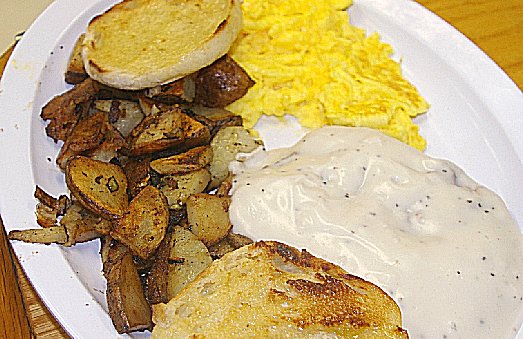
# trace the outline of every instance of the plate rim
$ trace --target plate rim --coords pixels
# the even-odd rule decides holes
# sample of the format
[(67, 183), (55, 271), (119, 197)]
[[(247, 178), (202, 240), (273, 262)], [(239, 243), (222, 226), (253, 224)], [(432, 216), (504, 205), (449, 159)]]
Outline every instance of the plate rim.
[[(22, 96), (29, 104), (40, 84), (36, 82), (44, 67), (49, 53), (60, 36), (76, 18), (90, 8), (101, 5), (102, 0), (77, 0), (73, 7), (68, 0), (56, 0), (38, 17), (15, 48), (6, 68), (0, 84), (0, 104), (6, 104), (3, 98), (25, 88), (26, 93), (22, 91)], [(58, 245), (45, 246), (17, 243), (12, 244), (18, 258), (27, 275), (41, 299), (68, 333), (74, 337), (85, 335), (84, 329), (96, 330), (87, 334), (96, 335), (113, 336), (117, 335), (108, 316), (100, 305), (95, 302), (69, 266), (67, 273), (50, 269), (46, 274), (60, 274), (73, 282), (65, 285), (71, 287), (82, 287), (84, 293), (89, 294), (73, 300), (75, 302), (92, 302), (88, 314), (82, 313), (80, 318), (71, 323), (71, 315), (63, 313), (76, 309), (70, 305), (60, 305), (56, 303), (59, 293), (49, 290), (54, 284), (45, 281), (45, 277), (40, 276), (39, 266), (57, 260), (63, 264), (68, 264)], [(455, 48), (460, 45), (460, 51), (478, 58), (489, 75), (495, 78), (500, 88), (485, 87), (481, 92), (506, 91), (514, 94), (512, 99), (523, 107), (523, 94), (511, 78), (493, 60), (468, 38), (441, 18), (416, 2), (405, 0), (388, 1), (384, 0), (369, 0), (361, 1), (355, 0), (353, 6), (380, 8), (391, 17), (395, 12), (390, 10), (391, 6), (398, 10), (407, 7), (434, 25), (443, 35), (447, 34), (452, 38), (447, 48)], [(517, 135), (516, 126), (523, 126), (523, 113), (516, 123), (506, 115), (501, 116), (501, 123), (505, 132), (509, 132), (509, 139), (520, 161), (523, 157), (523, 138), (513, 138)], [(16, 128), (10, 128), (0, 134), (0, 140), (4, 141), (13, 136), (20, 137), (20, 131), (29, 126), (21, 124)], [(22, 76), (28, 81), (7, 89), (4, 85), (14, 83), (11, 79)], [(6, 223), (6, 218), (3, 199), (0, 199), (0, 206), (3, 211), (4, 226), (8, 231), (15, 228)], [(6, 119), (2, 114), (0, 121), (13, 125), (17, 120)], [(28, 45), (36, 41), (45, 48), (35, 51), (34, 46)], [(30, 152), (14, 160), (28, 162)], [(22, 174), (27, 178), (33, 176), (30, 167)], [(472, 82), (478, 79), (476, 74), (470, 72), (468, 76)], [(0, 182), (2, 189), (7, 184), (5, 179)], [(7, 153), (5, 149), (0, 152), (0, 159)], [(54, 25), (47, 25), (51, 19), (58, 23)], [(20, 201), (27, 200), (27, 196), (21, 194)], [(506, 103), (501, 102), (496, 104), (506, 108)], [(107, 6), (118, 1), (112, 0), (105, 5)], [(27, 88), (28, 83), (32, 84), (30, 92)], [(26, 64), (33, 64), (27, 69)], [(106, 315), (98, 314), (101, 310)], [(32, 112), (32, 108), (24, 107)], [(31, 179), (32, 187), (35, 179)], [(36, 250), (39, 255), (33, 255)], [(57, 15), (61, 20), (56, 20)], [(31, 55), (26, 54), (33, 51)]]

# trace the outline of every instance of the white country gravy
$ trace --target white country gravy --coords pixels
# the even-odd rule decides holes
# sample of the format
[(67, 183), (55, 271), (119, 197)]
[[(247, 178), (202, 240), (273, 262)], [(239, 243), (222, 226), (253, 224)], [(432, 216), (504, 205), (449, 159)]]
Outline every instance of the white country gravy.
[(402, 309), (404, 325), (412, 338), (506, 338), (515, 336), (522, 322), (523, 304), (523, 238), (501, 199), (497, 195), (476, 183), (455, 165), (447, 161), (431, 158), (389, 137), (370, 129), (342, 127), (325, 127), (309, 133), (292, 148), (256, 152), (246, 160), (232, 164), (235, 177), (230, 215), (235, 231), (254, 238), (278, 240), (302, 248), (339, 265), (351, 273), (362, 277), (378, 285), (396, 300)]

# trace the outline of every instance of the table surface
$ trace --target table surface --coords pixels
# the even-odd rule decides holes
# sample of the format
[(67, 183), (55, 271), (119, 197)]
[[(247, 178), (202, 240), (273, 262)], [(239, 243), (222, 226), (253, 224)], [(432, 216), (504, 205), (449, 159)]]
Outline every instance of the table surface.
[[(523, 89), (523, 45), (520, 39), (523, 32), (523, 0), (477, 0), (473, 1), (465, 0), (419, 0), (417, 1), (444, 19), (472, 40), (484, 51), (512, 78), (519, 88)], [(0, 219), (0, 287), (0, 337), (13, 338), (42, 337), (67, 338), (67, 335), (42, 303), (28, 281), (16, 260), (12, 263), (12, 256)], [(0, 59), (0, 75), (9, 56), (10, 49)]]

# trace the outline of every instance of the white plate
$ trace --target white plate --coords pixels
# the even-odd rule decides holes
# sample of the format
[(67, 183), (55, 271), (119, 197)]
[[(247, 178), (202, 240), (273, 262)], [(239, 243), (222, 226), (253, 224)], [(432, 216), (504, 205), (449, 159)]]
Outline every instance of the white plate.
[[(523, 139), (519, 135), (523, 128), (523, 94), (498, 66), (465, 37), (433, 14), (414, 2), (405, 0), (356, 0), (349, 12), (353, 24), (381, 34), (383, 40), (392, 44), (398, 58), (402, 57), (405, 76), (413, 82), (432, 105), (428, 114), (417, 120), (428, 143), (427, 154), (450, 159), (466, 170), (471, 176), (503, 197), (519, 225), (523, 230), (523, 210), (520, 205), (520, 194), (523, 190)], [(63, 80), (63, 73), (73, 44), (90, 19), (116, 1), (79, 0), (75, 1), (57, 0), (36, 20), (16, 48), (0, 84), (0, 156), (3, 171), (0, 181), (0, 212), (7, 230), (35, 227), (33, 191), (36, 183), (55, 196), (66, 191), (62, 173), (55, 167), (54, 160), (59, 148), (44, 133), (44, 123), (39, 117), (41, 107), (52, 97), (68, 88)], [(66, 249), (56, 246), (31, 245), (18, 242), (13, 243), (16, 254), (35, 288), (45, 303), (72, 337), (113, 337), (117, 335), (107, 314), (104, 294), (105, 282), (102, 277), (98, 241)], [(285, 128), (269, 129), (274, 125), (268, 122), (260, 128), (271, 148), (291, 142)]]

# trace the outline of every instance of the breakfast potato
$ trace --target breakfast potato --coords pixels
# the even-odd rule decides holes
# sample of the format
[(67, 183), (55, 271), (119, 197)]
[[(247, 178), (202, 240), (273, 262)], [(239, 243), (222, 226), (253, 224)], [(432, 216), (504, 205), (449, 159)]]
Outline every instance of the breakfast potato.
[(68, 161), (66, 168), (65, 175), (66, 183), (73, 196), (87, 209), (107, 219), (117, 219), (122, 217), (128, 205), (127, 186), (127, 179), (121, 167), (113, 164), (95, 160), (82, 156), (78, 156)]
[(8, 237), (11, 240), (17, 240), (25, 242), (47, 244), (55, 243), (60, 244), (65, 244), (67, 241), (67, 234), (63, 226), (59, 225), (60, 226), (53, 226), (44, 228), (36, 229), (18, 230), (14, 230), (9, 232)]
[(114, 326), (118, 333), (128, 333), (134, 331), (146, 330), (152, 328), (151, 312), (150, 307), (145, 297), (141, 281), (133, 261), (133, 256), (131, 251), (125, 246), (107, 237), (102, 242), (102, 247), (101, 251), (102, 257), (104, 275), (107, 281), (107, 287), (106, 296), (109, 313)]
[(226, 179), (229, 174), (229, 163), (236, 159), (236, 155), (239, 153), (246, 153), (251, 152), (261, 145), (261, 141), (256, 139), (244, 128), (240, 126), (231, 126), (220, 129), (211, 142), (211, 146), (213, 151), (213, 159), (210, 165), (210, 171), (212, 176), (210, 188), (215, 188), (219, 186), (222, 181)]
[(253, 240), (246, 236), (241, 234), (233, 233), (232, 232), (228, 234), (227, 238), (226, 238), (229, 243), (234, 249), (238, 249), (239, 248), (247, 245), (253, 243)]
[(131, 202), (128, 208), (122, 217), (111, 231), (110, 235), (117, 240), (128, 246), (135, 255), (143, 259), (148, 259), (154, 252), (160, 244), (165, 234), (169, 220), (169, 213), (167, 200), (160, 190), (153, 186), (146, 186)]
[(128, 190), (131, 197), (136, 196), (142, 189), (148, 185), (151, 178), (150, 167), (150, 159), (146, 157), (139, 157), (137, 158), (126, 158), (123, 164), (123, 168), (126, 176), (128, 180)]
[(210, 180), (211, 176), (208, 170), (204, 168), (198, 170), (186, 173), (174, 175), (167, 175), (160, 178), (159, 187), (160, 189), (168, 199), (169, 208), (174, 209), (180, 209), (190, 195), (202, 192), (206, 189)]
[(83, 41), (85, 34), (81, 34), (77, 40), (71, 53), (65, 74), (65, 81), (70, 84), (78, 84), (84, 80), (89, 76), (85, 70), (81, 54), (82, 46)]
[(34, 196), (39, 202), (48, 207), (56, 211), (57, 215), (63, 215), (70, 203), (70, 199), (65, 195), (61, 195), (57, 198), (55, 198), (46, 192), (40, 187), (37, 185), (35, 189)]
[(92, 115), (79, 121), (74, 127), (61, 148), (57, 157), (56, 161), (59, 167), (64, 170), (68, 161), (73, 157), (94, 148), (98, 147), (102, 142), (108, 127), (107, 115), (102, 112), (97, 112)]
[(226, 237), (232, 226), (229, 220), (228, 210), (229, 208), (229, 197), (219, 197), (215, 195), (201, 193), (191, 195), (187, 200), (186, 204), (188, 221), (191, 231), (207, 246), (211, 246), (217, 243), (222, 239)]
[(65, 229), (68, 237), (67, 241), (63, 246), (72, 246), (78, 243), (92, 240), (100, 237), (103, 235), (108, 235), (112, 227), (112, 223), (109, 221), (85, 209), (77, 202), (74, 202), (67, 210), (64, 216), (61, 218), (60, 223)]
[(188, 149), (197, 146), (207, 144), (210, 139), (210, 131), (206, 126), (185, 114), (181, 107), (173, 107), (167, 111), (163, 111), (147, 116), (130, 134), (131, 147), (130, 154), (136, 156), (148, 154), (161, 151), (172, 148), (183, 149)]
[[(35, 197), (39, 200), (37, 207), (37, 222), (47, 230), (36, 229), (26, 230), (21, 233), (15, 230), (11, 236), (13, 240), (20, 240), (29, 242), (46, 243), (58, 243), (67, 247), (75, 245), (77, 243), (88, 241), (98, 238), (103, 234), (108, 234), (112, 226), (111, 222), (96, 215), (82, 207), (78, 201), (71, 202), (65, 195), (61, 195), (58, 199), (54, 198), (37, 186), (35, 193)], [(59, 221), (57, 219), (62, 216)]]
[(205, 245), (190, 231), (176, 225), (173, 230), (172, 245), (169, 257), (168, 286), (168, 300), (173, 297), (185, 286), (207, 267), (211, 264), (212, 259)]
[(36, 206), (36, 218), (37, 224), (44, 228), (56, 226), (58, 225), (57, 218), (58, 217), (57, 213), (55, 209), (46, 205), (42, 203), (38, 203)]
[(216, 189), (215, 194), (220, 197), (225, 197), (229, 196), (229, 193), (232, 188), (233, 184), (233, 175), (229, 174), (219, 185)]
[(119, 159), (120, 154), (119, 151), (123, 149), (127, 149), (128, 145), (127, 142), (120, 133), (113, 125), (108, 123), (106, 132), (100, 145), (95, 148), (88, 151), (83, 154), (95, 160), (106, 162), (110, 162), (114, 159)]
[(36, 186), (34, 196), (38, 201), (36, 208), (36, 212), (37, 222), (40, 226), (45, 227), (50, 227), (58, 225), (57, 218), (63, 215), (69, 206), (70, 205), (70, 201), (68, 197), (64, 195), (60, 195), (59, 198), (55, 198), (50, 195), (43, 190), (38, 186)]
[(233, 113), (223, 108), (215, 108), (205, 107), (200, 105), (191, 106), (191, 111), (194, 113), (193, 118), (201, 122), (208, 127), (211, 132), (211, 136), (215, 137), (214, 136), (218, 131), (220, 129), (227, 126), (242, 126), (243, 120), (241, 116), (233, 114)]
[(142, 95), (142, 91), (135, 91), (125, 90), (108, 86), (102, 83), (98, 83), (98, 91), (95, 99), (102, 100), (126, 100), (138, 102), (140, 95)]
[(146, 96), (143, 93), (138, 96), (138, 102), (142, 110), (142, 111), (146, 117), (152, 115), (154, 115), (161, 111), (167, 111), (171, 109), (172, 105), (163, 104), (163, 103), (157, 101)]
[(160, 174), (181, 174), (201, 169), (208, 165), (211, 161), (213, 156), (211, 147), (207, 145), (193, 148), (183, 153), (164, 158), (156, 159), (150, 163), (151, 168)]
[(104, 100), (94, 100), (94, 106), (95, 108), (106, 113), (108, 117), (108, 121), (117, 129), (124, 138), (128, 137), (131, 132), (144, 118), (144, 114), (138, 102), (127, 100), (111, 100), (108, 99)]
[(211, 246), (208, 247), (209, 252), (213, 260), (219, 259), (225, 255), (226, 254), (233, 251), (235, 248), (227, 241), (226, 237), (215, 244)]
[(99, 87), (98, 83), (88, 78), (76, 85), (70, 90), (62, 94), (55, 97), (46, 104), (42, 109), (40, 116), (45, 121), (49, 120), (49, 123), (46, 127), (46, 134), (56, 142), (59, 140), (65, 141), (80, 118), (86, 115), (89, 110), (91, 102), (95, 98), (98, 93)]
[(209, 251), (213, 259), (218, 259), (222, 257), (226, 254), (246, 245), (253, 243), (253, 240), (243, 235), (230, 232), (225, 238), (221, 240), (217, 243), (209, 247)]
[(172, 244), (172, 232), (167, 232), (158, 248), (152, 265), (147, 276), (146, 283), (146, 297), (148, 302), (152, 305), (160, 303), (166, 303), (169, 301), (168, 290), (168, 284), (170, 260), (169, 261)]
[(127, 143), (119, 131), (108, 120), (107, 113), (98, 111), (88, 117), (79, 121), (76, 125), (60, 150), (56, 161), (60, 168), (64, 170), (68, 160), (77, 155), (83, 155), (99, 161), (109, 162), (113, 159), (118, 158), (120, 150), (128, 147)]
[(64, 226), (67, 236), (67, 240), (64, 244), (64, 246), (69, 247), (79, 243), (89, 241), (101, 237), (101, 235), (96, 229), (94, 225), (95, 218), (90, 218), (81, 216), (80, 213), (81, 207), (76, 205), (72, 205), (64, 216), (60, 221), (60, 225)]
[(195, 92), (195, 82), (194, 75), (189, 75), (170, 83), (146, 89), (144, 91), (145, 96), (150, 98), (155, 101), (170, 105), (177, 104), (186, 103), (190, 103), (194, 100)]

